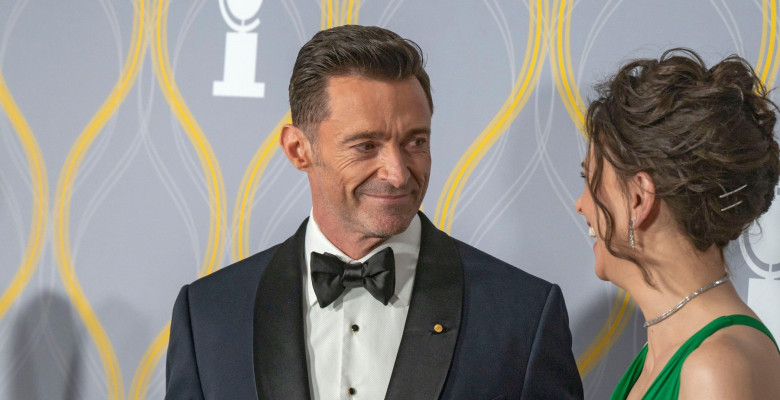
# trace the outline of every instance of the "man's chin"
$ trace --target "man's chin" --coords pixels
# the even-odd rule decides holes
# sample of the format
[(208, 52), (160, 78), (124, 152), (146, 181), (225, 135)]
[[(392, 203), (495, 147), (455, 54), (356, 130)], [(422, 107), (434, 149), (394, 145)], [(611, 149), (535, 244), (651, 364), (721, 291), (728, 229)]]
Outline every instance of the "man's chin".
[(371, 236), (378, 238), (388, 238), (403, 232), (407, 229), (416, 213), (416, 212), (410, 215), (373, 215), (370, 228)]

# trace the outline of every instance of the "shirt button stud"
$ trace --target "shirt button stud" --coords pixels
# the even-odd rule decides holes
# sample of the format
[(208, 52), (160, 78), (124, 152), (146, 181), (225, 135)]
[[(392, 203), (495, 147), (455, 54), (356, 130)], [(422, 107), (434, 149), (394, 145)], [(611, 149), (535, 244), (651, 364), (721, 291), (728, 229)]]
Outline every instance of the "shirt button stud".
[(360, 328), (359, 327), (357, 324), (353, 324), (352, 326), (351, 324), (351, 330), (354, 332), (358, 332)]
[(357, 392), (355, 388), (350, 387), (348, 390), (349, 395), (352, 396), (356, 394)]

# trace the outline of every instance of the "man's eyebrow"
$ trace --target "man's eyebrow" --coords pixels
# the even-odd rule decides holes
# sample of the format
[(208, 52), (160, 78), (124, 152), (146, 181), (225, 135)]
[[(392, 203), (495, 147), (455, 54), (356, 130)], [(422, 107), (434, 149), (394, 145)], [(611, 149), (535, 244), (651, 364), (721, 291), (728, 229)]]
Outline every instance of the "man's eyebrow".
[(382, 135), (380, 132), (374, 131), (363, 131), (352, 134), (348, 135), (341, 140), (342, 144), (343, 144), (359, 140), (370, 139), (376, 138)]
[(430, 135), (431, 133), (431, 129), (427, 127), (423, 127), (425, 128), (418, 128), (412, 129), (406, 133), (408, 136), (413, 135), (421, 134), (425, 134)]
[[(355, 133), (345, 136), (341, 141), (342, 144), (346, 144), (352, 142), (360, 140), (371, 139), (375, 139), (383, 136), (383, 133), (376, 131), (363, 131)], [(405, 134), (408, 136), (423, 134), (430, 135), (431, 133), (431, 129), (427, 127), (421, 128), (415, 128), (410, 130)]]

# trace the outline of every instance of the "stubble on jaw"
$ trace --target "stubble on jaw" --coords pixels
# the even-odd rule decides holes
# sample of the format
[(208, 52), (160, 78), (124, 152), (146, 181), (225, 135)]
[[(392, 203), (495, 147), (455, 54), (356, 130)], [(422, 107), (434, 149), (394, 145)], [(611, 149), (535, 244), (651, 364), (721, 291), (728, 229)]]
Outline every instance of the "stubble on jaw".
[[(372, 215), (359, 216), (358, 221), (370, 221), (371, 227), (363, 226), (366, 239), (380, 239), (385, 240), (406, 230), (419, 209), (425, 194), (427, 177), (423, 177), (424, 182), (419, 182), (412, 178), (403, 188), (398, 188), (386, 183), (369, 180), (361, 184), (352, 192), (359, 202), (364, 195), (389, 196), (406, 194), (419, 198), (411, 208), (407, 203), (394, 206), (388, 206), (383, 210)], [(371, 211), (362, 211), (368, 213)]]
[(407, 229), (411, 222), (413, 215), (409, 217), (398, 215), (394, 215), (385, 218), (379, 217), (380, 220), (374, 224), (375, 229), (367, 228), (365, 236), (366, 239), (379, 239), (383, 241), (388, 239), (393, 236), (402, 233)]

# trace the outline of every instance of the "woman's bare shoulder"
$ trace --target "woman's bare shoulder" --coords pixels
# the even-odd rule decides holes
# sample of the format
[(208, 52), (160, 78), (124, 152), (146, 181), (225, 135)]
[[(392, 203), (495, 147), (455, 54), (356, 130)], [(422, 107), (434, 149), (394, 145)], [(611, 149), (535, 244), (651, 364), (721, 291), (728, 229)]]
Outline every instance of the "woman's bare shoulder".
[(745, 326), (732, 326), (720, 330), (704, 341), (699, 348), (692, 352), (683, 364), (679, 399), (757, 399), (780, 398), (780, 354), (774, 343), (763, 333), (753, 328)]

